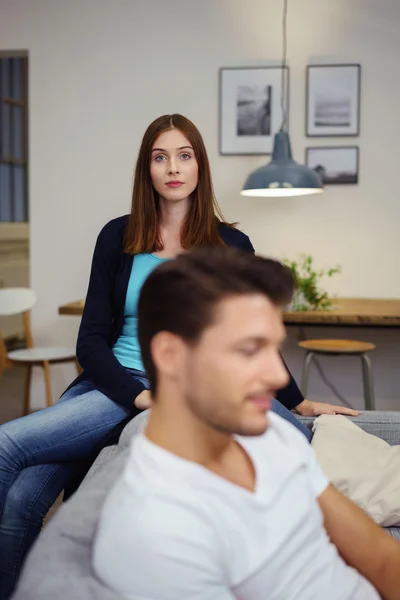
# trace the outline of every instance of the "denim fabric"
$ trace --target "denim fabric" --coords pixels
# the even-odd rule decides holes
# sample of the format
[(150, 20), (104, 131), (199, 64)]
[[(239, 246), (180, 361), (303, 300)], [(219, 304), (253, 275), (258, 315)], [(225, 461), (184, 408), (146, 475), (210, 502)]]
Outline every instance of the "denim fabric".
[(305, 435), (310, 443), (313, 435), (311, 431), (308, 427), (298, 420), (295, 414), (290, 411), (278, 401), (274, 398), (272, 405), (272, 411), (274, 412), (292, 424)]

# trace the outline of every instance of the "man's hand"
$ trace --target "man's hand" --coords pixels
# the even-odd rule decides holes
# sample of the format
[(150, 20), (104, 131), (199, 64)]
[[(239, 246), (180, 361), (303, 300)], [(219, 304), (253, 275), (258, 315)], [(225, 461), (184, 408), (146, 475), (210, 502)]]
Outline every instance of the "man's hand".
[(151, 408), (152, 404), (152, 399), (151, 394), (149, 390), (143, 390), (136, 398), (134, 402), (135, 406), (139, 409), (144, 410)]
[(315, 417), (324, 414), (328, 414), (332, 415), (339, 414), (349, 416), (357, 416), (361, 414), (360, 412), (345, 407), (337, 406), (325, 403), (319, 402), (313, 402), (305, 399), (305, 400), (295, 407), (295, 411), (301, 415), (306, 416)]

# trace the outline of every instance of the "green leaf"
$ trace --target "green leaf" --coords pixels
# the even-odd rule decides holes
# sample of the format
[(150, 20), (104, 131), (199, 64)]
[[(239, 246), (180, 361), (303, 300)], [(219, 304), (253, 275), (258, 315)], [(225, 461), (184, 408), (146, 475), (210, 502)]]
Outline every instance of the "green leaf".
[(295, 288), (299, 293), (295, 294), (294, 303), (294, 310), (327, 310), (333, 306), (332, 302), (329, 298), (328, 294), (325, 290), (321, 289), (321, 281), (324, 276), (331, 277), (341, 271), (340, 265), (327, 269), (314, 270), (313, 265), (313, 256), (305, 254), (300, 254), (297, 261), (286, 259), (283, 262), (290, 270), (293, 276)]

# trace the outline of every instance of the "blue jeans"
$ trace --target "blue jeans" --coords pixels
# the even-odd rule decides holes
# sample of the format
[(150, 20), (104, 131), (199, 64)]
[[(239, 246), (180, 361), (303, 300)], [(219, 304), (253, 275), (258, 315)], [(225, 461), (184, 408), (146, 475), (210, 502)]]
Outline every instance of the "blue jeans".
[(292, 424), (300, 431), (304, 434), (310, 443), (313, 435), (310, 429), (309, 429), (298, 420), (294, 413), (291, 412), (278, 401), (275, 399), (273, 399), (272, 407), (272, 411), (274, 412)]
[[(97, 390), (91, 380), (84, 380), (69, 390), (52, 406), (0, 426), (0, 600), (10, 598), (18, 577), (24, 558), (41, 530), (44, 518), (58, 496), (73, 479), (83, 460), (88, 458), (112, 429), (129, 416), (130, 409), (116, 403)], [(144, 372), (127, 370), (148, 388), (149, 384)]]

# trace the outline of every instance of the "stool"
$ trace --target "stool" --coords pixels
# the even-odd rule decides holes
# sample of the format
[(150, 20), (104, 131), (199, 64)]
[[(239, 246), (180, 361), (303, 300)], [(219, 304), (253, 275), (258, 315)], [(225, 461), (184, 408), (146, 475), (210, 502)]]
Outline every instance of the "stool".
[(314, 339), (299, 341), (298, 346), (306, 350), (306, 355), (304, 360), (302, 378), (301, 390), (304, 397), (307, 396), (309, 377), (311, 364), (316, 355), (324, 355), (335, 356), (346, 355), (357, 356), (361, 358), (365, 406), (366, 410), (375, 410), (375, 405), (373, 379), (372, 368), (370, 359), (367, 353), (375, 349), (375, 345), (371, 343), (351, 340), (333, 339)]

